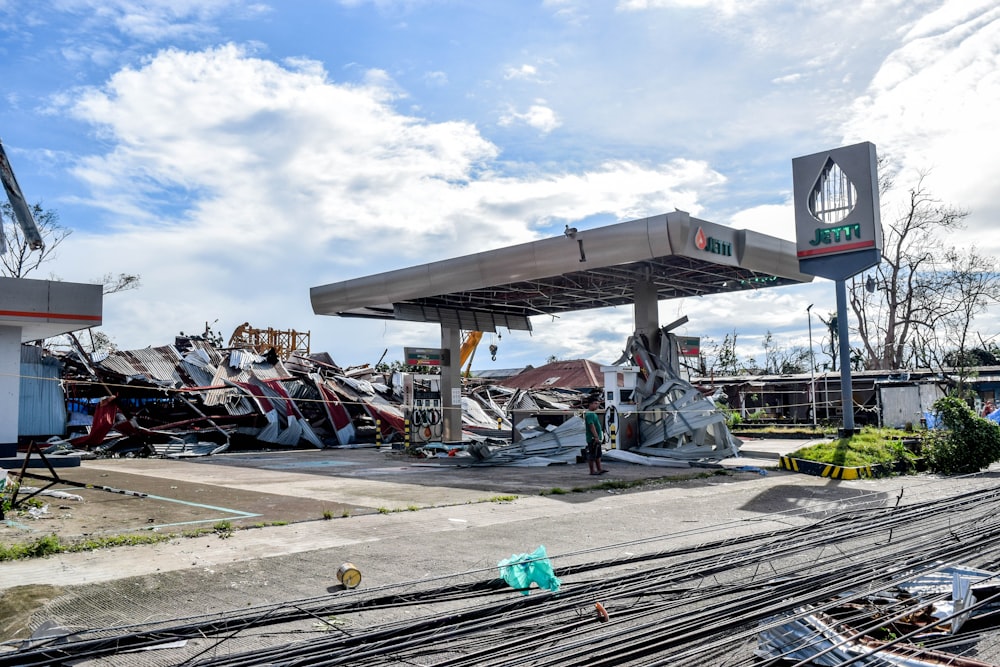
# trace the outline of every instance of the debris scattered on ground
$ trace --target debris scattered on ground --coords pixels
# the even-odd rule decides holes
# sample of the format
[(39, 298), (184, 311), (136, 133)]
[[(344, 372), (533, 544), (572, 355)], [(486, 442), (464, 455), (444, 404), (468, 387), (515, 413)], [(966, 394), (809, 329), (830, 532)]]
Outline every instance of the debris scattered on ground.
[(961, 638), (960, 632), (965, 624), (995, 614), (1000, 608), (1000, 575), (975, 568), (950, 566), (912, 578), (888, 590), (825, 607), (808, 607), (797, 610), (787, 618), (767, 621), (759, 634), (757, 655), (762, 658), (805, 662), (816, 665), (856, 664), (862, 667), (964, 665), (968, 667), (989, 665), (962, 655), (971, 640)]
[(545, 589), (555, 592), (559, 590), (560, 582), (556, 576), (544, 545), (540, 545), (536, 550), (530, 553), (514, 554), (508, 558), (501, 560), (498, 564), (501, 578), (510, 586), (525, 595), (530, 593), (531, 584), (535, 584), (538, 588)]
[[(117, 457), (155, 456), (177, 459), (212, 455), (236, 447), (255, 449), (263, 446), (327, 448), (388, 445), (417, 456), (445, 459), (456, 465), (545, 465), (576, 462), (587, 442), (580, 414), (588, 396), (600, 391), (602, 387), (517, 389), (465, 379), (462, 389), (462, 443), (440, 443), (431, 438), (412, 439), (414, 425), (440, 430), (440, 409), (405, 405), (402, 373), (382, 372), (371, 366), (339, 367), (328, 353), (292, 353), (284, 360), (273, 349), (260, 353), (251, 349), (218, 347), (219, 341), (206, 337), (178, 336), (173, 345), (90, 354), (77, 347), (61, 355), (69, 435), (49, 439), (41, 450), (47, 456)], [(675, 338), (664, 330), (659, 353), (650, 352), (642, 335), (630, 338), (626, 364), (641, 371), (635, 392), (638, 438), (616, 444), (629, 452), (615, 455), (632, 463), (678, 467), (737, 455), (738, 445), (712, 401), (678, 374)], [(431, 376), (411, 375), (408, 381), (419, 384)]]

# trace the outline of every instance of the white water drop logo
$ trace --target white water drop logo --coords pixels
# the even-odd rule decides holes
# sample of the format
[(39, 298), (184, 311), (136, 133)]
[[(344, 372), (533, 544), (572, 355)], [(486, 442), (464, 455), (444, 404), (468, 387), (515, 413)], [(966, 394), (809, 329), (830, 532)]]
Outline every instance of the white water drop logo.
[(827, 224), (837, 224), (844, 220), (853, 211), (857, 204), (857, 193), (854, 185), (839, 166), (832, 159), (828, 159), (826, 164), (812, 189), (808, 202), (809, 213), (818, 221)]

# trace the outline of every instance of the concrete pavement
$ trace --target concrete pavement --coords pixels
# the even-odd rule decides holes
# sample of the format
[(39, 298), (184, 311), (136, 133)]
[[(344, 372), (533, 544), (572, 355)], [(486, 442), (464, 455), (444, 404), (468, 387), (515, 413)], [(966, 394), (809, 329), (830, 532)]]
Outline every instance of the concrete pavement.
[[(380, 503), (401, 502), (400, 511), (370, 511), (324, 520), (316, 514), (291, 524), (236, 531), (226, 538), (213, 534), (141, 546), (54, 556), (0, 564), (0, 608), (30, 592), (39, 601), (26, 604), (21, 615), (7, 625), (24, 637), (46, 619), (68, 627), (103, 627), (160, 621), (309, 598), (342, 590), (335, 572), (344, 561), (354, 563), (363, 575), (357, 594), (441, 579), (470, 582), (496, 578), (498, 560), (545, 545), (555, 568), (701, 544), (710, 540), (804, 524), (849, 506), (890, 504), (955, 494), (970, 486), (995, 484), (992, 476), (943, 480), (929, 476), (839, 481), (776, 470), (746, 471), (801, 446), (801, 441), (753, 441), (744, 446), (745, 458), (723, 462), (732, 474), (672, 475), (674, 471), (611, 463), (612, 475), (590, 479), (583, 464), (534, 469), (440, 469), (369, 451), (329, 458), (334, 452), (302, 452), (299, 467), (287, 468), (300, 452), (284, 452), (208, 462), (147, 460), (86, 462), (89, 473), (109, 482), (156, 483), (178, 495), (232, 493), (228, 498), (245, 512), (277, 498), (293, 509), (322, 493), (325, 503), (338, 502), (357, 492)], [(528, 489), (570, 488), (606, 478), (616, 480), (641, 479), (651, 482), (635, 490), (606, 484), (564, 493), (528, 493)], [(402, 609), (372, 620), (383, 624), (413, 612)], [(514, 500), (497, 495), (497, 490), (521, 489)], [(202, 509), (210, 513), (224, 507), (204, 501)], [(142, 506), (143, 499), (131, 498), (129, 507)], [(177, 664), (168, 655), (159, 664)]]
[[(774, 440), (747, 441), (741, 457), (720, 462), (729, 474), (715, 475), (716, 469), (657, 468), (609, 461), (609, 476), (587, 477), (585, 464), (527, 468), (506, 467), (463, 468), (400, 457), (371, 449), (249, 453), (195, 460), (111, 459), (85, 461), (79, 475), (109, 487), (129, 491), (120, 495), (92, 489), (85, 490), (103, 514), (100, 534), (155, 529), (165, 532), (229, 521), (236, 527), (267, 523), (290, 523), (236, 531), (224, 540), (214, 533), (199, 537), (183, 537), (157, 544), (60, 555), (3, 563), (0, 591), (15, 586), (58, 582), (63, 587), (190, 568), (206, 567), (315, 550), (333, 549), (350, 554), (357, 545), (385, 540), (419, 540), (433, 534), (464, 543), (468, 535), (489, 527), (526, 525), (573, 516), (580, 522), (592, 522), (611, 513), (640, 511), (655, 516), (657, 507), (671, 507), (670, 516), (686, 515), (657, 528), (672, 533), (690, 526), (736, 523), (767, 513), (802, 507), (802, 493), (811, 501), (823, 502), (831, 481), (775, 470), (778, 457), (804, 445), (804, 440)], [(645, 492), (627, 492), (626, 483), (644, 481)], [(144, 515), (154, 513), (163, 519), (150, 525)], [(770, 499), (762, 505), (750, 502), (753, 497)], [(142, 498), (132, 494), (150, 490), (158, 491)], [(112, 503), (122, 503), (129, 508), (122, 513)], [(169, 508), (149, 510), (154, 502)]]

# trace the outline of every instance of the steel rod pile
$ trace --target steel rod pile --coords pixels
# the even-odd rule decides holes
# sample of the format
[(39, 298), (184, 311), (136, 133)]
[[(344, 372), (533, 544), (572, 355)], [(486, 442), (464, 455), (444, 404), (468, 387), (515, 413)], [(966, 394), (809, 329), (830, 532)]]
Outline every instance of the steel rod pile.
[[(0, 665), (38, 665), (60, 660), (82, 661), (133, 648), (193, 637), (216, 639), (182, 664), (218, 667), (233, 665), (382, 665), (388, 662), (445, 667), (490, 665), (552, 667), (567, 665), (761, 665), (752, 652), (757, 634), (765, 628), (889, 590), (906, 581), (953, 563), (992, 569), (1000, 552), (1000, 488), (972, 490), (956, 496), (889, 507), (873, 506), (870, 498), (859, 508), (826, 514), (805, 525), (676, 547), (669, 538), (637, 540), (629, 545), (666, 543), (667, 547), (630, 557), (580, 563), (555, 569), (565, 585), (556, 593), (534, 591), (523, 597), (494, 578), (464, 585), (438, 585), (444, 578), (414, 582), (361, 593), (353, 592), (149, 628), (121, 629), (114, 635), (71, 638), (57, 645), (38, 647), (0, 656)], [(418, 617), (350, 632), (340, 630), (302, 641), (244, 651), (225, 646), (228, 640), (252, 628), (302, 619), (380, 610), (407, 605), (433, 610)], [(993, 637), (984, 630), (979, 647), (992, 648)], [(912, 611), (902, 604), (889, 613), (902, 614)], [(598, 603), (608, 616), (594, 611)]]

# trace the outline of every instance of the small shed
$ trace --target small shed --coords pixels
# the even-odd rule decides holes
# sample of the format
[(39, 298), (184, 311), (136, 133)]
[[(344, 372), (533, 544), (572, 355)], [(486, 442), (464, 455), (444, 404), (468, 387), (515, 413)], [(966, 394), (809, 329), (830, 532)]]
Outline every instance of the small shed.
[(931, 378), (919, 380), (912, 379), (907, 372), (896, 376), (890, 376), (887, 380), (876, 383), (879, 398), (881, 423), (882, 426), (894, 428), (918, 428), (925, 412), (931, 411), (934, 403), (947, 394), (942, 382)]

